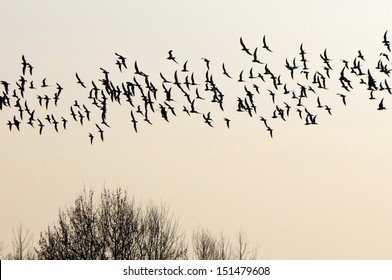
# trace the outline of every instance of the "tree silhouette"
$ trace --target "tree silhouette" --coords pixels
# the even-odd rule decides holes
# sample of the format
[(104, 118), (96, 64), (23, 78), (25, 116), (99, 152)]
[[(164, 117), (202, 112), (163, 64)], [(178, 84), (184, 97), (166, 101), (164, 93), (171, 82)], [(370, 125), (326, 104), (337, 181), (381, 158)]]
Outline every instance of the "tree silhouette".
[[(33, 237), (29, 230), (23, 228), (22, 224), (21, 223), (17, 229), (13, 228), (12, 252), (7, 255), (7, 258), (13, 260), (30, 260), (35, 258), (35, 256), (33, 248)], [(1, 249), (0, 252), (1, 254)]]
[(227, 260), (234, 259), (239, 260), (252, 259), (256, 259), (257, 251), (257, 247), (253, 249), (250, 248), (248, 240), (244, 231), (240, 230), (236, 236), (236, 241), (233, 245), (229, 239), (222, 233), (217, 237), (212, 234), (208, 229), (203, 229), (199, 228), (198, 230), (194, 232), (192, 238), (193, 252), (196, 259), (203, 260)]
[(105, 189), (101, 195), (99, 204), (94, 204), (94, 194), (91, 190), (88, 194), (80, 195), (75, 201), (75, 205), (59, 213), (58, 223), (41, 234), (36, 252), (38, 259), (121, 259), (149, 260), (180, 259), (187, 259), (187, 247), (184, 241), (184, 236), (177, 221), (169, 212), (167, 206), (157, 206), (152, 203), (143, 208), (135, 203), (133, 198), (129, 200), (126, 192), (119, 189), (112, 191)]
[[(37, 259), (51, 259), (62, 260), (66, 259), (95, 260), (117, 260), (121, 259), (146, 260), (175, 260), (188, 258), (188, 248), (185, 242), (185, 236), (179, 225), (178, 220), (170, 213), (169, 208), (165, 205), (158, 206), (152, 203), (143, 206), (136, 203), (133, 197), (129, 198), (126, 192), (119, 189), (112, 191), (105, 188), (96, 203), (93, 191), (83, 193), (76, 198), (74, 204), (64, 210), (60, 209), (57, 223), (45, 231), (41, 232), (39, 242), (35, 250)], [(243, 231), (239, 231), (233, 244), (222, 232), (218, 237), (214, 235), (207, 229), (200, 228), (192, 234), (192, 247), (193, 251), (192, 258), (203, 260), (256, 259), (257, 248), (251, 250), (247, 237)]]

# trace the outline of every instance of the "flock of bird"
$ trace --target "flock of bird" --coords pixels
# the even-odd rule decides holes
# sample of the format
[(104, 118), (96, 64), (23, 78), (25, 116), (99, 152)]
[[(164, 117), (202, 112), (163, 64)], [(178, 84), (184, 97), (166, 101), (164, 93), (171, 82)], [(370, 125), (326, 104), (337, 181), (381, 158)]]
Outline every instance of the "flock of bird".
[[(83, 126), (89, 122), (91, 130), (86, 133), (86, 137), (92, 145), (97, 138), (104, 142), (106, 132), (112, 126), (108, 119), (112, 104), (127, 106), (131, 128), (137, 133), (142, 123), (153, 125), (152, 115), (157, 116), (168, 122), (174, 117), (180, 115), (197, 117), (207, 125), (212, 127), (221, 122), (230, 130), (233, 114), (244, 114), (259, 121), (271, 138), (275, 135), (271, 124), (275, 121), (286, 121), (294, 115), (306, 125), (317, 125), (318, 114), (333, 115), (333, 107), (325, 101), (333, 96), (344, 106), (355, 86), (363, 87), (369, 94), (369, 100), (377, 100), (377, 110), (386, 110), (381, 92), (392, 94), (388, 81), (392, 70), (389, 58), (391, 48), (386, 31), (381, 41), (383, 50), (380, 54), (377, 64), (369, 68), (364, 68), (366, 59), (361, 50), (350, 60), (331, 60), (326, 49), (319, 54), (318, 66), (312, 68), (303, 44), (300, 45), (298, 55), (292, 59), (286, 59), (284, 66), (286, 72), (280, 74), (272, 70), (270, 65), (260, 59), (275, 51), (268, 45), (265, 35), (260, 41), (260, 45), (251, 48), (245, 42), (243, 38), (239, 38), (239, 50), (248, 60), (250, 67), (239, 71), (230, 70), (224, 62), (219, 67), (219, 81), (240, 85), (241, 91), (234, 93), (219, 86), (212, 70), (212, 60), (203, 57), (201, 61), (205, 71), (202, 79), (188, 67), (188, 60), (182, 62), (176, 56), (173, 50), (169, 51), (166, 58), (174, 69), (172, 74), (159, 73), (159, 83), (153, 83), (152, 78), (140, 68), (136, 60), (129, 66), (127, 58), (115, 52), (116, 71), (122, 73), (126, 71), (134, 72), (127, 81), (116, 83), (107, 69), (101, 68), (102, 77), (90, 83), (84, 81), (77, 72), (74, 81), (87, 93), (82, 98), (73, 100), (70, 104), (60, 105), (66, 108), (61, 114), (55, 112), (67, 91), (58, 83), (49, 83), (46, 78), (39, 82), (33, 79), (33, 66), (22, 54), (21, 75), (14, 85), (2, 79), (0, 87), (0, 110), (11, 112), (5, 122), (10, 131), (19, 131), (27, 127), (35, 128), (40, 135), (51, 129), (55, 131), (66, 130), (71, 123)], [(328, 86), (334, 79), (331, 72), (337, 68), (336, 82), (341, 86), (338, 92), (332, 93)], [(272, 104), (267, 108), (264, 100), (262, 104), (256, 101), (262, 97)], [(378, 83), (375, 78), (375, 73), (382, 76)], [(227, 105), (228, 97), (232, 99), (233, 106)], [(217, 118), (213, 110), (219, 111), (221, 116)], [(203, 104), (207, 104), (212, 107), (207, 110)]]

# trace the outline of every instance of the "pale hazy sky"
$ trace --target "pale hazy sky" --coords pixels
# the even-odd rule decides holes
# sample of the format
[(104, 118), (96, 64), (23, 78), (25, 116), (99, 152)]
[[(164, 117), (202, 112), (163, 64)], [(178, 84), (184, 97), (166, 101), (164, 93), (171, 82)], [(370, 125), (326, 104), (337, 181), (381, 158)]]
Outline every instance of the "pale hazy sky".
[[(68, 131), (59, 133), (49, 132), (41, 136), (25, 124), (19, 133), (9, 131), (6, 125), (9, 115), (0, 111), (1, 150), (0, 217), (0, 239), (11, 247), (12, 227), (21, 223), (32, 231), (37, 241), (40, 231), (57, 220), (58, 209), (69, 205), (85, 185), (100, 192), (104, 184), (113, 188), (121, 186), (139, 200), (169, 203), (189, 235), (200, 225), (232, 235), (240, 228), (245, 230), (253, 244), (260, 243), (259, 258), (284, 259), (392, 259), (392, 174), (390, 170), (392, 165), (392, 98), (384, 93), (387, 110), (377, 111), (377, 103), (369, 101), (366, 89), (358, 89), (349, 94), (346, 108), (335, 94), (343, 92), (337, 79), (343, 58), (352, 61), (360, 48), (369, 67), (374, 67), (384, 47), (381, 42), (385, 31), (390, 30), (392, 40), (391, 1), (181, 1), (74, 1), (16, 1), (1, 2), (0, 33), (0, 79), (15, 84), (21, 73), (21, 57), (23, 53), (33, 65), (36, 82), (46, 77), (49, 84), (60, 83), (64, 88), (64, 107), (57, 110), (68, 114), (69, 104), (87, 94), (76, 84), (75, 71), (88, 82), (102, 77), (99, 67), (110, 70), (117, 82), (128, 78), (134, 73), (119, 75), (115, 63), (115, 52), (123, 54), (131, 67), (135, 59), (156, 84), (160, 85), (159, 71), (171, 75), (176, 67), (166, 59), (168, 50), (173, 49), (176, 57), (182, 63), (187, 59), (198, 80), (204, 81), (204, 66), (201, 57), (209, 58), (216, 81), (228, 100), (235, 100), (243, 88), (235, 82), (226, 82), (221, 73), (222, 62), (236, 75), (243, 69), (249, 69), (249, 58), (240, 51), (239, 37), (243, 37), (250, 47), (261, 46), (264, 34), (274, 52), (261, 57), (273, 69), (294, 85), (284, 64), (286, 58), (299, 57), (299, 47), (302, 42), (315, 69), (322, 65), (319, 55), (326, 47), (334, 70), (329, 92), (322, 93), (334, 109), (331, 118), (324, 111), (318, 115), (319, 126), (306, 126), (296, 118), (274, 124), (274, 140), (270, 139), (261, 122), (236, 113), (234, 107), (226, 113), (233, 121), (229, 131), (222, 120), (212, 130), (201, 119), (189, 118), (184, 114), (168, 123), (156, 118), (153, 126), (141, 125), (138, 135), (133, 131), (127, 110), (115, 109), (109, 116), (112, 127), (105, 135), (105, 142), (90, 146), (88, 139), (89, 127), (71, 126)], [(260, 115), (270, 116), (271, 105), (259, 104)], [(218, 115), (219, 107), (211, 110)]]

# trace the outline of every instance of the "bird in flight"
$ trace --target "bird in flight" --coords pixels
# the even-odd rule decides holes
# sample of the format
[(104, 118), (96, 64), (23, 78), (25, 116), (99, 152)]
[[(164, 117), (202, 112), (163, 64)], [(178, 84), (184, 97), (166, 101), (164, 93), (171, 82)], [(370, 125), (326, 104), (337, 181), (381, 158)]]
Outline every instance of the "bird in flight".
[(45, 77), (42, 81), (42, 85), (40, 86), (44, 88), (49, 86), (48, 84), (47, 86), (46, 79)]
[(383, 103), (384, 99), (385, 98), (382, 98), (378, 106), (378, 109), (376, 110), (386, 110), (386, 108)]
[(389, 31), (385, 31), (383, 38), (382, 44), (383, 42), (384, 46), (386, 46), (389, 52), (391, 52), (390, 46), (390, 42), (387, 38), (387, 32)]
[(224, 118), (227, 128), (230, 129), (230, 122), (231, 120), (227, 118)]
[(242, 47), (242, 50), (246, 52), (248, 55), (252, 55), (252, 54), (249, 50), (245, 45), (243, 41), (242, 37), (240, 37), (240, 43)]
[(204, 117), (205, 123), (207, 123), (210, 127), (214, 127), (212, 125), (212, 120), (210, 116), (210, 113), (212, 112), (208, 112), (207, 115), (203, 114), (203, 119)]
[(272, 51), (267, 44), (266, 41), (265, 34), (263, 37), (263, 44), (262, 48), (266, 49), (267, 51), (272, 52)]
[(92, 133), (88, 133), (90, 134), (88, 135), (90, 140), (91, 146), (93, 143), (93, 141), (94, 137)]
[(173, 55), (173, 50), (171, 50), (167, 53), (170, 55), (166, 58), (169, 60), (171, 60), (178, 64), (178, 63)]
[(81, 80), (78, 74), (79, 73), (76, 73), (77, 83), (81, 85), (82, 87), (86, 88), (86, 87), (82, 81)]
[(138, 132), (137, 129), (137, 121), (134, 116), (132, 109), (131, 111), (131, 118), (132, 118), (131, 122), (133, 123), (133, 127), (136, 133)]

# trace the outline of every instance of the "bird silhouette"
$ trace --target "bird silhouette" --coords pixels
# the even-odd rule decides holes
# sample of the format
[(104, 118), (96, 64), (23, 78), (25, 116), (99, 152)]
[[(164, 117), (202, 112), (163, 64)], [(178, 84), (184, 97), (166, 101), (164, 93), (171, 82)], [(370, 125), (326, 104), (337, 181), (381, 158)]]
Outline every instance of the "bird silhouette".
[(94, 135), (92, 133), (88, 133), (90, 134), (88, 135), (90, 140), (91, 146), (93, 143)]
[(45, 77), (42, 81), (42, 85), (40, 86), (44, 88), (49, 86), (48, 84), (47, 86), (46, 79)]
[(178, 64), (178, 63), (172, 53), (173, 53), (173, 50), (171, 50), (167, 53), (170, 55), (166, 58), (169, 60), (171, 60)]
[(82, 87), (86, 88), (85, 84), (82, 82), (78, 74), (79, 73), (76, 73), (77, 83), (81, 85)]
[(248, 54), (248, 55), (252, 55), (248, 48), (246, 47), (243, 41), (242, 37), (240, 37), (240, 43), (242, 47), (242, 50)]
[(180, 71), (185, 72), (189, 72), (187, 68), (188, 59), (183, 65), (183, 69)]
[(226, 64), (222, 63), (223, 74), (227, 76), (227, 77), (231, 79), (232, 78), (228, 73), (225, 67), (225, 65)]
[(121, 71), (121, 66), (122, 66), (126, 69), (127, 69), (126, 60), (126, 58), (125, 57), (121, 55), (116, 52), (115, 51), (115, 55), (116, 55), (118, 59), (117, 61), (121, 62), (120, 63), (119, 67)]
[(266, 49), (267, 51), (272, 52), (272, 51), (267, 44), (266, 41), (265, 34), (263, 37), (263, 44), (262, 48)]
[(214, 127), (212, 125), (212, 120), (210, 116), (211, 111), (210, 113), (209, 111), (206, 115), (204, 114), (203, 113), (203, 117), (205, 121), (205, 123), (207, 123), (210, 127)]
[(389, 52), (391, 52), (390, 46), (390, 42), (387, 38), (387, 31), (385, 31), (383, 38), (382, 44), (383, 42), (384, 46), (386, 46)]
[(227, 118), (224, 118), (224, 120), (228, 129), (230, 129), (230, 122), (231, 120)]
[(384, 99), (385, 98), (382, 98), (378, 106), (378, 109), (376, 110), (386, 110), (386, 108), (383, 103)]
[(134, 116), (132, 109), (131, 111), (131, 116), (132, 120), (131, 120), (133, 124), (134, 129), (136, 133), (138, 132), (137, 129), (137, 121)]
[(101, 140), (103, 143), (104, 139), (104, 132), (98, 125), (97, 123), (96, 126), (100, 135)]

